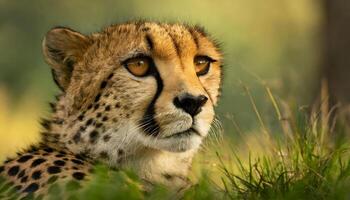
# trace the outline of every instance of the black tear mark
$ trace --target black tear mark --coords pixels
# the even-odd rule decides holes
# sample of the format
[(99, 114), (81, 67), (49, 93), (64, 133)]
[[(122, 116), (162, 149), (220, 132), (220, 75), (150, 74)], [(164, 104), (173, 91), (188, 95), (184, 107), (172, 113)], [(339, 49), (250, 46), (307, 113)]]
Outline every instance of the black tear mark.
[(151, 75), (156, 79), (157, 84), (157, 88), (156, 93), (148, 107), (141, 121), (139, 122), (144, 131), (147, 135), (150, 135), (155, 137), (159, 134), (159, 130), (160, 128), (156, 121), (155, 120), (154, 116), (155, 114), (155, 104), (161, 93), (163, 89), (163, 82), (158, 71), (157, 71), (156, 67), (154, 63), (152, 63), (151, 71)]

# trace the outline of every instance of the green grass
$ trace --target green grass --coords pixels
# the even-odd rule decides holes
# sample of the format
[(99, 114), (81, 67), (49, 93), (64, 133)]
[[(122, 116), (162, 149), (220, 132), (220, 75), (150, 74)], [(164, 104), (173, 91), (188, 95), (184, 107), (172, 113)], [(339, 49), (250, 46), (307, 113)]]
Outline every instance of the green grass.
[(322, 144), (318, 135), (314, 135), (311, 129), (306, 129), (297, 134), (295, 140), (288, 140), (282, 145), (275, 149), (275, 152), (268, 156), (262, 156), (253, 161), (250, 158), (247, 166), (242, 163), (239, 157), (236, 157), (236, 164), (239, 169), (239, 173), (234, 173), (227, 168), (222, 161), (223, 181), (225, 186), (222, 192), (231, 199), (348, 199), (350, 196), (348, 189), (350, 185), (349, 145), (344, 144), (340, 142), (336, 144)]
[(280, 110), (279, 105), (268, 87), (266, 87), (267, 94), (271, 101), (282, 128), (283, 136), (278, 139), (271, 132), (264, 123), (260, 113), (255, 105), (254, 100), (248, 88), (244, 87), (246, 93), (250, 100), (259, 122), (260, 122), (262, 132), (269, 142), (271, 154), (257, 156), (254, 160), (250, 156), (246, 163), (233, 150), (231, 153), (235, 158), (234, 164), (239, 168), (235, 172), (228, 167), (226, 162), (221, 159), (223, 151), (217, 153), (221, 164), (223, 187), (222, 192), (225, 198), (234, 199), (349, 199), (350, 193), (348, 189), (350, 185), (349, 144), (346, 134), (346, 126), (341, 123), (341, 120), (329, 117), (332, 115), (328, 111), (328, 99), (325, 93), (321, 100), (321, 104), (318, 112), (313, 111), (307, 112), (300, 110), (293, 111), (287, 107), (284, 116)]
[[(209, 145), (205, 146), (204, 151), (195, 162), (197, 174), (196, 184), (183, 194), (182, 198), (187, 200), (196, 199), (350, 199), (350, 169), (349, 150), (350, 146), (346, 134), (346, 129), (341, 120), (330, 120), (329, 113), (325, 112), (324, 106), (321, 104), (320, 112), (305, 112), (299, 109), (292, 109), (286, 108), (282, 111), (279, 106), (283, 103), (277, 101), (267, 87), (266, 89), (267, 95), (270, 99), (281, 127), (281, 132), (273, 133), (263, 121), (264, 116), (260, 114), (249, 89), (245, 87), (244, 89), (252, 105), (253, 110), (261, 126), (261, 142), (268, 150), (256, 155), (256, 149), (246, 149), (242, 151), (250, 151), (249, 156), (245, 156), (232, 147), (232, 143), (221, 140), (217, 137), (209, 138)], [(62, 184), (51, 185), (49, 195), (50, 199), (61, 199), (63, 195), (69, 199), (159, 199), (173, 199), (178, 197), (175, 193), (160, 185), (155, 186), (152, 192), (143, 192), (141, 182), (133, 172), (127, 171), (113, 171), (102, 165), (97, 165), (90, 180), (83, 183), (72, 181)], [(15, 197), (6, 181), (2, 180), (0, 184), (0, 197), (5, 197), (11, 194)], [(201, 157), (207, 157), (211, 153), (216, 156), (209, 159), (209, 163), (201, 164)], [(217, 170), (210, 171), (211, 163), (217, 163)], [(215, 142), (211, 143), (214, 138)], [(256, 133), (253, 137), (257, 137)]]

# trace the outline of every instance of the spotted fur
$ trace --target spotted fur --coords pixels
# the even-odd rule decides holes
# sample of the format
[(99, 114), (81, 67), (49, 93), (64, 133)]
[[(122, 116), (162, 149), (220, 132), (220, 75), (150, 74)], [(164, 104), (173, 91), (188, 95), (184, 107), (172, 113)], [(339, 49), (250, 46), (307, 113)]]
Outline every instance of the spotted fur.
[[(11, 181), (16, 189), (24, 194), (45, 194), (49, 185), (60, 179), (70, 179), (83, 180), (87, 178), (95, 161), (100, 161), (114, 168), (132, 168), (147, 182), (164, 184), (175, 190), (188, 186), (187, 174), (194, 154), (207, 134), (214, 117), (214, 106), (217, 104), (221, 79), (221, 69), (222, 57), (217, 45), (201, 28), (194, 26), (149, 22), (132, 22), (110, 26), (97, 33), (85, 35), (64, 27), (57, 27), (50, 30), (43, 41), (43, 52), (47, 63), (51, 66), (53, 78), (63, 93), (57, 97), (57, 104), (51, 104), (53, 112), (50, 118), (41, 122), (44, 128), (40, 142), (30, 149), (7, 161), (0, 168), (0, 173)], [(126, 60), (139, 55), (151, 59), (153, 64), (149, 74), (142, 77), (135, 76), (128, 71), (123, 64)], [(197, 77), (194, 67), (195, 56), (205, 56), (211, 59), (210, 68), (206, 74)], [(185, 108), (177, 102), (179, 98), (189, 97), (191, 101), (198, 96), (205, 100), (196, 108), (195, 112), (189, 112), (193, 107)]]

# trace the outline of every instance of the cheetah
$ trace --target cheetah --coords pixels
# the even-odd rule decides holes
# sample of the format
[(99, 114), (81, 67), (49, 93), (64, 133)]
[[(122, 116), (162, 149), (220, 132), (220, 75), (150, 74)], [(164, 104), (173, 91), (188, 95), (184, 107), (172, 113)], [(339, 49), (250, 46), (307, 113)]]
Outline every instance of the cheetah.
[(177, 191), (189, 185), (188, 173), (191, 167), (192, 158), (198, 150), (203, 140), (207, 135), (215, 115), (214, 110), (220, 95), (223, 57), (218, 45), (201, 27), (177, 23), (164, 23), (145, 21), (138, 21), (111, 25), (99, 32), (86, 35), (65, 27), (56, 27), (48, 31), (43, 40), (42, 48), (45, 61), (50, 65), (53, 78), (60, 90), (56, 103), (51, 103), (52, 111), (50, 117), (42, 122), (42, 132), (40, 141), (20, 153), (16, 157), (7, 159), (0, 168), (0, 174), (13, 183), (13, 187), (22, 195), (46, 195), (49, 185), (59, 180), (73, 179), (81, 181), (87, 179), (95, 162), (101, 162), (112, 168), (134, 170), (141, 179), (151, 183), (162, 184)]

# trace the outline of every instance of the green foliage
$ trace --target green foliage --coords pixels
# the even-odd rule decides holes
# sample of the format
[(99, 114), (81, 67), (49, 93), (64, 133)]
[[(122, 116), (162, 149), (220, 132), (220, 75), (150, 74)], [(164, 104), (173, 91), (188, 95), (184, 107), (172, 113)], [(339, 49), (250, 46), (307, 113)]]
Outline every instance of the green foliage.
[(322, 113), (309, 116), (297, 110), (294, 118), (286, 119), (290, 128), (290, 133), (286, 135), (283, 142), (271, 137), (273, 146), (271, 148), (274, 152), (270, 155), (259, 156), (254, 162), (249, 158), (248, 164), (242, 162), (241, 158), (234, 153), (239, 172), (237, 173), (230, 171), (222, 160), (220, 154), (218, 154), (224, 176), (223, 183), (225, 187), (222, 191), (232, 199), (349, 199), (350, 193), (347, 189), (350, 185), (350, 162), (349, 158), (350, 154), (350, 146), (347, 140), (344, 130), (344, 126), (338, 125), (332, 128), (327, 127), (330, 122), (322, 122), (322, 116), (327, 116)]
[(13, 199), (17, 198), (19, 194), (16, 191), (16, 190), (11, 182), (7, 181), (5, 178), (1, 177), (0, 178), (0, 199), (9, 198), (9, 199)]
[(254, 162), (249, 162), (248, 168), (244, 166), (237, 157), (237, 163), (240, 169), (240, 173), (231, 173), (223, 163), (222, 167), (225, 177), (224, 181), (225, 189), (222, 191), (233, 199), (347, 199), (350, 193), (346, 189), (350, 185), (349, 178), (350, 168), (348, 156), (348, 148), (343, 147), (339, 147), (322, 154), (315, 153), (316, 145), (307, 140), (299, 140), (291, 151), (284, 155), (282, 150), (271, 156), (263, 157)]

